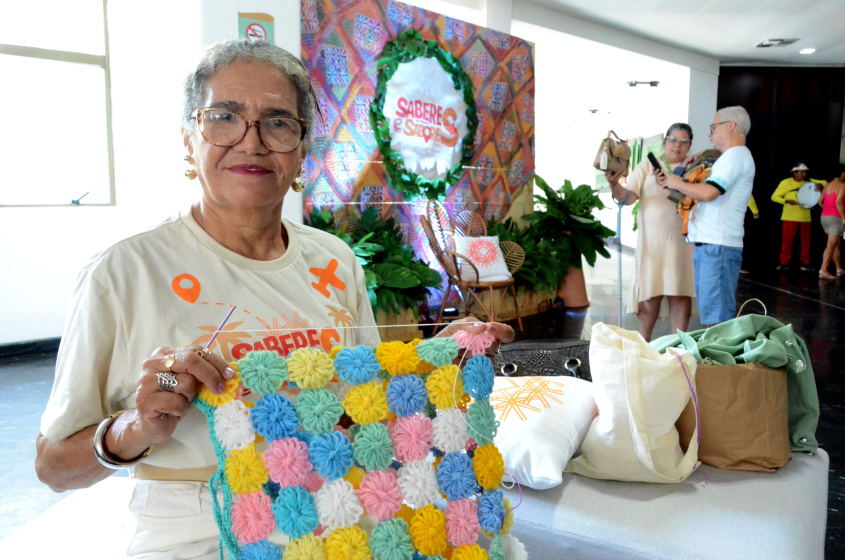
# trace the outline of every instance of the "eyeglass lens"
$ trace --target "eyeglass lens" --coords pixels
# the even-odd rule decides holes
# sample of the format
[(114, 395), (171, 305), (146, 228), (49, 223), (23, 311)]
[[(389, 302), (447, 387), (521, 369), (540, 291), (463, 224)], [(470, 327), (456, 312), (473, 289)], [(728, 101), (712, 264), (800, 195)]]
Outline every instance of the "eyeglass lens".
[(670, 143), (679, 143), (682, 145), (686, 145), (690, 143), (690, 139), (681, 139), (671, 136), (670, 136), (666, 138), (666, 141)]
[[(204, 138), (210, 143), (220, 146), (231, 146), (236, 144), (245, 136), (247, 129), (247, 122), (240, 114), (221, 109), (211, 109), (200, 113), (200, 130)], [(301, 143), (303, 127), (296, 119), (285, 117), (267, 117), (259, 121), (259, 132), (261, 140), (270, 150), (283, 153), (292, 151)]]
[(710, 131), (711, 133), (714, 132), (717, 127), (723, 124), (730, 122), (731, 121), (724, 121), (716, 123), (710, 125)]

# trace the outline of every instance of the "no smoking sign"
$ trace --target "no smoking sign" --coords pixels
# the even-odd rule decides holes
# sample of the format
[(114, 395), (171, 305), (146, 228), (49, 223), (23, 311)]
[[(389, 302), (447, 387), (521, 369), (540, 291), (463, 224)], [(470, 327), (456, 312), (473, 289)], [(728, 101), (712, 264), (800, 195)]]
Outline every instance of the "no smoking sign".
[(260, 24), (256, 23), (252, 23), (246, 27), (246, 38), (251, 42), (266, 41), (267, 37), (266, 30)]

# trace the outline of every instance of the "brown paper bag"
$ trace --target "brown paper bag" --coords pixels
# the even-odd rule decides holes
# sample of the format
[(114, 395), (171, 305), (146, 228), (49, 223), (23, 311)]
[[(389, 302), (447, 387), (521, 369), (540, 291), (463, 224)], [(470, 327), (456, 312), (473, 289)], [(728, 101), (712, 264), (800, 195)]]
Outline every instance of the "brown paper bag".
[[(698, 453), (700, 462), (723, 469), (772, 473), (787, 463), (791, 457), (788, 432), (788, 405), (786, 371), (782, 369), (772, 369), (757, 363), (717, 366), (704, 363), (698, 366), (695, 377), (696, 391), (699, 407), (701, 441)], [(689, 442), (695, 427), (695, 411), (691, 400), (676, 423), (682, 448)]]

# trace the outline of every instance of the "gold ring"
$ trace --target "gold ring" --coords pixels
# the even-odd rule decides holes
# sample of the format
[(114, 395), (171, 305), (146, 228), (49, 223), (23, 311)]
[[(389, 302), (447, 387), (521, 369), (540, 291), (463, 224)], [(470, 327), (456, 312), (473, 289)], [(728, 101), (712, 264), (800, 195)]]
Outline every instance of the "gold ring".
[(212, 352), (208, 349), (207, 348), (203, 348), (202, 350), (197, 351), (197, 354), (203, 359), (207, 358)]
[(176, 360), (174, 354), (170, 354), (164, 357), (164, 365), (168, 372), (172, 373), (172, 366), (175, 364)]

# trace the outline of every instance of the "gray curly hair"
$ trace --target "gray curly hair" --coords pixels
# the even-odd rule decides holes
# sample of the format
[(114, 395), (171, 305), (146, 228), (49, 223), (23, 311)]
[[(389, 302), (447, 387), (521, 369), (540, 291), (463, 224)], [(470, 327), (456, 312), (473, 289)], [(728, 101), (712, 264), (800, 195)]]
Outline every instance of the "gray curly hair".
[(189, 131), (194, 131), (197, 123), (194, 115), (207, 94), (208, 82), (219, 70), (239, 61), (270, 63), (291, 81), (296, 91), (298, 116), (306, 122), (306, 135), (302, 143), (307, 144), (313, 136), (315, 99), (311, 82), (307, 72), (300, 60), (287, 51), (277, 46), (264, 42), (250, 42), (244, 38), (239, 38), (217, 42), (206, 48), (195, 70), (185, 78), (183, 93), (182, 126)]
[(751, 121), (748, 113), (742, 106), (730, 106), (718, 110), (716, 114), (717, 118), (721, 121), (728, 121), (736, 123), (739, 131), (742, 136), (747, 136), (751, 127)]

